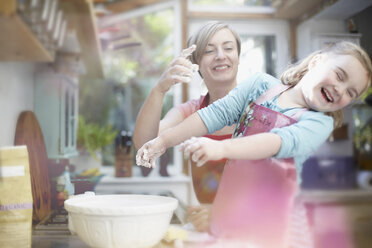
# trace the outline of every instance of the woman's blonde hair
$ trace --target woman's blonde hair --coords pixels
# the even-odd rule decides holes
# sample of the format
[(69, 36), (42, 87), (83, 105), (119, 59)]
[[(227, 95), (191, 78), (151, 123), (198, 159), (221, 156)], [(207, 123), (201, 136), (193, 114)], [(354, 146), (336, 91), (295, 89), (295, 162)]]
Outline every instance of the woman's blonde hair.
[[(290, 66), (282, 73), (281, 77), (281, 81), (285, 84), (291, 85), (295, 85), (302, 79), (304, 75), (308, 72), (309, 64), (313, 58), (317, 55), (321, 54), (340, 55), (350, 55), (356, 58), (362, 65), (367, 71), (368, 83), (366, 88), (363, 92), (367, 90), (371, 86), (372, 66), (371, 61), (367, 53), (359, 46), (353, 43), (345, 41), (334, 43), (326, 47), (311, 54), (301, 61), (295, 64)], [(343, 117), (342, 110), (331, 112), (326, 112), (327, 115), (333, 117), (334, 121), (334, 128), (342, 126)]]
[(194, 44), (197, 46), (195, 51), (194, 51), (190, 57), (191, 62), (198, 65), (204, 53), (205, 49), (213, 35), (217, 33), (220, 30), (225, 28), (231, 31), (231, 32), (236, 40), (237, 49), (238, 51), (238, 55), (240, 55), (241, 47), (241, 41), (239, 36), (228, 24), (217, 21), (211, 21), (202, 26), (195, 34), (190, 37), (187, 43), (188, 47)]

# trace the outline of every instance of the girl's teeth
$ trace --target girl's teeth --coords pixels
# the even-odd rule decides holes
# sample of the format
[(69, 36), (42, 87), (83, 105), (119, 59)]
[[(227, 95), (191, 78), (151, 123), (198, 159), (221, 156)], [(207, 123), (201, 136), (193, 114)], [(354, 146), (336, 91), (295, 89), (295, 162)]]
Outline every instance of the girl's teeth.
[(333, 102), (333, 100), (331, 96), (329, 95), (328, 91), (324, 90), (325, 94), (327, 98), (330, 102)]

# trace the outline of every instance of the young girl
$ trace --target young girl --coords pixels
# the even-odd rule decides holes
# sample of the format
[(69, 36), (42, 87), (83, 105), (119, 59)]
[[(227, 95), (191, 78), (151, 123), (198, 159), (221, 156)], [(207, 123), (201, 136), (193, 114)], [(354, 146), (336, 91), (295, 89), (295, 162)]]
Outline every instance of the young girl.
[[(371, 62), (368, 56), (360, 47), (348, 42), (340, 42), (314, 53), (297, 65), (290, 68), (282, 74), (281, 81), (265, 74), (257, 74), (240, 84), (225, 97), (192, 115), (180, 124), (145, 144), (137, 153), (137, 165), (154, 166), (155, 159), (161, 155), (167, 148), (178, 144), (185, 140), (182, 148), (187, 155), (200, 166), (210, 160), (217, 160), (224, 157), (229, 159), (225, 167), (217, 195), (213, 203), (211, 212), (210, 231), (218, 237), (243, 239), (261, 247), (286, 247), (288, 243), (288, 229), (290, 213), (299, 208), (296, 204), (293, 210), (293, 201), (299, 182), (303, 161), (326, 140), (334, 128), (341, 123), (340, 111), (363, 93), (370, 86), (372, 70)], [(234, 123), (238, 123), (233, 139), (216, 141), (205, 138), (189, 138), (195, 136), (202, 136)]]

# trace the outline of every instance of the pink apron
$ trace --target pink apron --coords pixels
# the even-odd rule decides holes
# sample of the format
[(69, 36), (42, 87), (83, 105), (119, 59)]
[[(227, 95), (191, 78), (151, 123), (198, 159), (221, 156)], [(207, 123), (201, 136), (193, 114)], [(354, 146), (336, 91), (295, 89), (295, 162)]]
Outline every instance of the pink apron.
[[(211, 232), (216, 236), (222, 238), (230, 238), (247, 240), (247, 243), (260, 247), (271, 248), (288, 247), (288, 234), (292, 207), (297, 189), (295, 164), (293, 158), (285, 159), (268, 158), (260, 160), (228, 160), (224, 170), (211, 212)], [(296, 116), (289, 117), (283, 114), (259, 105), (284, 91), (290, 86), (281, 85), (270, 89), (253, 103), (249, 105), (240, 120), (233, 137), (246, 136), (269, 131), (274, 128), (287, 126), (295, 123), (302, 111), (297, 111)]]
[[(201, 203), (207, 203), (209, 204), (213, 202), (215, 197), (223, 170), (226, 163), (226, 159), (222, 159), (217, 161), (209, 161), (202, 166), (198, 167), (194, 161), (190, 160), (191, 166), (191, 172), (194, 191), (197, 199)], [(232, 133), (224, 135), (205, 135), (204, 137), (216, 140), (231, 139)], [(209, 97), (208, 93), (203, 99), (200, 105), (199, 110), (208, 106), (207, 102)]]

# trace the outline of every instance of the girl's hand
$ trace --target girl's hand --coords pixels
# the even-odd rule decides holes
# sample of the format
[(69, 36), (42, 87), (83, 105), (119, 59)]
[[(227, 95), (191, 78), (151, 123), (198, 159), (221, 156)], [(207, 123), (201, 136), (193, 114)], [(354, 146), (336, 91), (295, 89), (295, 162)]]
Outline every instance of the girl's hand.
[(174, 84), (179, 83), (187, 83), (191, 82), (194, 72), (198, 71), (198, 65), (192, 63), (188, 58), (194, 51), (197, 45), (192, 45), (182, 51), (181, 55), (173, 60), (172, 62), (162, 75), (156, 87), (163, 93), (166, 93)]
[(210, 160), (219, 160), (224, 158), (223, 152), (224, 150), (222, 141), (218, 141), (211, 139), (203, 137), (198, 138), (194, 137), (188, 140), (187, 140), (180, 145), (185, 157), (190, 157), (195, 162), (198, 167), (202, 166), (206, 162)]
[(158, 137), (154, 139), (149, 141), (142, 146), (137, 152), (136, 159), (136, 163), (138, 166), (142, 166), (150, 168), (155, 168), (156, 166), (155, 162), (157, 158), (161, 156), (166, 150), (166, 146), (161, 138)]
[(202, 232), (208, 232), (210, 228), (210, 207), (205, 205), (201, 206), (192, 206), (187, 209), (186, 216), (186, 220), (193, 224), (193, 225), (197, 231)]

